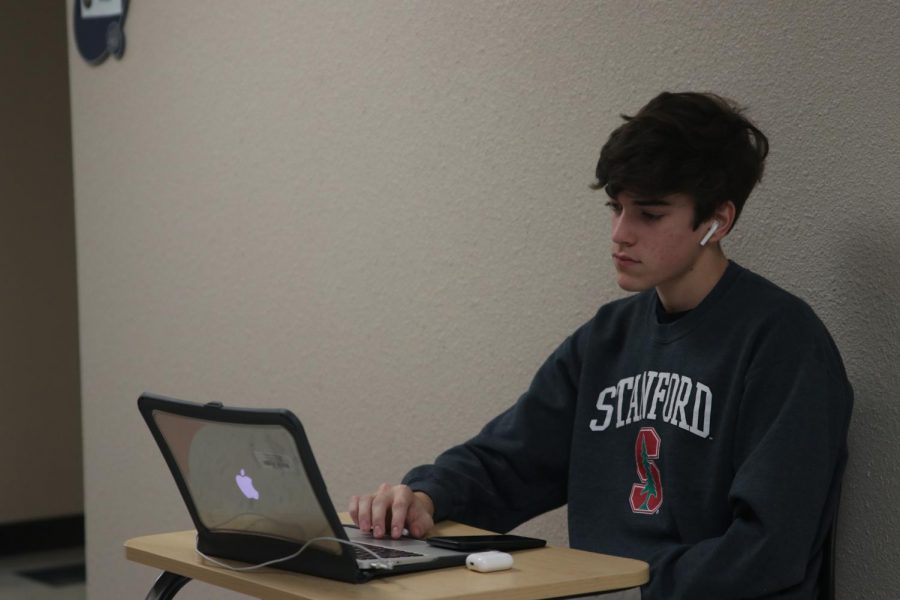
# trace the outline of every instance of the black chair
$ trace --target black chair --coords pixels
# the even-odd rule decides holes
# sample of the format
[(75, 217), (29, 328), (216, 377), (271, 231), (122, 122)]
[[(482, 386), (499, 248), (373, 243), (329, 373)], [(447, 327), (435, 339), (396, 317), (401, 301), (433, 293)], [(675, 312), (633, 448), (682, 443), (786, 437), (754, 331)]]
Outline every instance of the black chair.
[(839, 506), (835, 510), (831, 527), (823, 543), (823, 556), (818, 580), (819, 596), (819, 600), (834, 600), (835, 596), (835, 566), (836, 542)]

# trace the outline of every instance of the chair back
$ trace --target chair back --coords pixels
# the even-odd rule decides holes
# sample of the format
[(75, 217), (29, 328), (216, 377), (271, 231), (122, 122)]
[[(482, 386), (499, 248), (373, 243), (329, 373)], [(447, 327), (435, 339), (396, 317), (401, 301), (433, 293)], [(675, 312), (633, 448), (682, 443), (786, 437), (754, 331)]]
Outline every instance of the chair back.
[(830, 529), (823, 543), (823, 553), (821, 566), (818, 580), (819, 600), (834, 600), (835, 596), (835, 567), (836, 545), (837, 530), (839, 510), (839, 505), (835, 509), (834, 515)]

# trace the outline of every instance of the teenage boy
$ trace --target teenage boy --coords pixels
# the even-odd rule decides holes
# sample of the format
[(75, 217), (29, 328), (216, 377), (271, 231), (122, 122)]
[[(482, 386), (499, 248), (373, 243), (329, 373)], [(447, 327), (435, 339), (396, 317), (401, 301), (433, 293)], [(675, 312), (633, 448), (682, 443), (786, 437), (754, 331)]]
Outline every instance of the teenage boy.
[(363, 530), (396, 537), (405, 525), (414, 536), (424, 536), (435, 520), (450, 519), (505, 532), (542, 513), (568, 503), (569, 539), (574, 548), (642, 559), (651, 565), (650, 582), (641, 589), (643, 599), (815, 598), (825, 538), (836, 510), (847, 453), (846, 440), (853, 395), (838, 351), (824, 326), (806, 303), (726, 258), (720, 242), (732, 229), (754, 185), (761, 178), (768, 145), (766, 137), (729, 102), (712, 94), (662, 93), (614, 131), (600, 153), (596, 185), (608, 194), (612, 225), (612, 256), (619, 286), (636, 294), (608, 304), (557, 348), (538, 371), (527, 392), (472, 439), (439, 455), (434, 464), (413, 469), (398, 486), (383, 485), (375, 494), (351, 498), (350, 515)]

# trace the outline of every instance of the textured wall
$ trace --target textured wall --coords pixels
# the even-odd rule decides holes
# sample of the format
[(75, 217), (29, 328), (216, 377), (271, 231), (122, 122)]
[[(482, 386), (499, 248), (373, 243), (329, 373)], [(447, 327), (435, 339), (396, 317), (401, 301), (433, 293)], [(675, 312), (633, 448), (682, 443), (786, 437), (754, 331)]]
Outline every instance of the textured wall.
[(0, 451), (3, 473), (3, 489), (0, 495), (0, 524), (80, 514), (83, 510), (74, 223), (65, 8), (56, 0), (4, 3), (0, 15), (0, 410)]
[[(732, 257), (808, 299), (836, 336), (858, 394), (840, 532), (839, 597), (889, 598), (899, 586), (896, 512), (891, 501), (900, 491), (892, 450), (900, 416), (892, 391), (898, 388), (898, 217), (897, 10), (891, 3), (747, 3), (517, 2), (327, 3), (134, 1), (127, 23), (126, 58), (93, 68), (81, 62), (70, 39), (82, 348), (90, 595), (98, 599), (140, 594), (155, 574), (121, 559), (121, 542), (131, 536), (189, 526), (187, 515), (133, 403), (143, 389), (197, 400), (291, 408), (305, 421), (335, 502), (399, 476), (475, 430), (515, 399), (548, 352), (601, 303), (618, 296), (609, 262), (607, 218), (599, 194), (588, 189), (598, 150), (623, 111), (633, 111), (661, 89), (710, 89), (741, 100), (773, 142), (768, 174), (725, 248)], [(564, 543), (565, 515), (561, 510), (523, 528)]]

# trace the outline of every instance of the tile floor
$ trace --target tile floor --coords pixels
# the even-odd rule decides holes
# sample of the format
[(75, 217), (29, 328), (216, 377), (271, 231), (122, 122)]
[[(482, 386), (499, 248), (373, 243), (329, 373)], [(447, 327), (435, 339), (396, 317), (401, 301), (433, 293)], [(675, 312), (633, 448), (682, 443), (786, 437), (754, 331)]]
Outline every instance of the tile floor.
[[(78, 566), (84, 564), (84, 548), (69, 549), (5, 556), (0, 556), (0, 600), (85, 600), (86, 594), (84, 581), (80, 579)], [(59, 575), (53, 583), (44, 582), (37, 579), (43, 572)], [(31, 577), (23, 573), (39, 572)]]

